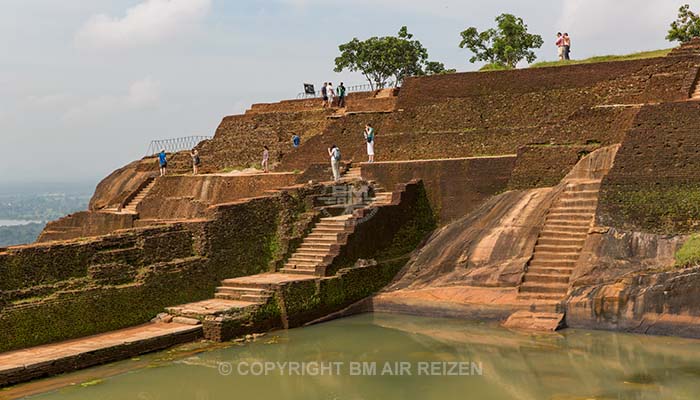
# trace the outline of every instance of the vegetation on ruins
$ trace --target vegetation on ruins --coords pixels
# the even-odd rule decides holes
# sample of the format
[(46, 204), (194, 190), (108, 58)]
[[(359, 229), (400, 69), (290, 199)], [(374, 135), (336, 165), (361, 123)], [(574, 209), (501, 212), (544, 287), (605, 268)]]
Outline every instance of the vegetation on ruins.
[(461, 32), (462, 41), (458, 44), (460, 48), (466, 48), (475, 54), (470, 58), (470, 62), (485, 61), (493, 66), (515, 68), (518, 63), (523, 60), (532, 63), (536, 58), (533, 49), (540, 48), (544, 42), (541, 36), (528, 33), (527, 26), (521, 18), (505, 13), (495, 18), (498, 27), (479, 32), (476, 27), (471, 27)]
[(676, 266), (681, 266), (681, 267), (700, 263), (700, 235), (696, 234), (690, 236), (680, 249), (675, 253)]
[[(577, 60), (553, 61), (546, 61), (535, 63), (530, 65), (530, 68), (534, 68), (549, 67), (571, 65), (597, 63), (603, 62), (626, 61), (660, 57), (664, 57), (670, 53), (672, 49), (661, 49), (659, 50), (647, 51), (629, 54), (627, 55), (614, 55), (596, 56), (585, 59)], [(485, 67), (481, 69), (485, 71)]]
[(428, 75), (448, 73), (456, 71), (446, 69), (443, 63), (428, 60), (428, 50), (417, 40), (413, 39), (413, 35), (408, 32), (407, 27), (403, 26), (399, 31), (397, 36), (373, 37), (363, 41), (355, 37), (349, 42), (339, 46), (341, 55), (335, 59), (335, 72), (341, 72), (345, 70), (361, 72), (369, 82), (373, 89), (386, 87), (392, 77), (394, 86), (398, 86), (406, 77), (413, 76)]
[(666, 38), (668, 41), (678, 41), (683, 43), (700, 36), (700, 15), (690, 10), (690, 4), (686, 4), (680, 7), (677, 19), (671, 23), (670, 29)]

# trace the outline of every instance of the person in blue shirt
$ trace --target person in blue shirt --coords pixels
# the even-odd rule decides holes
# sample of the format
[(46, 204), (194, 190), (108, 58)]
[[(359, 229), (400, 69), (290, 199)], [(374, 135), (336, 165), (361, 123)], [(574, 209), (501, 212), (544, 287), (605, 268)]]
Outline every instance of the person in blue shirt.
[(158, 154), (160, 169), (160, 176), (165, 176), (167, 167), (167, 160), (165, 150), (163, 150)]
[(296, 134), (294, 134), (292, 138), (293, 147), (296, 148), (298, 148), (300, 145), (300, 137)]

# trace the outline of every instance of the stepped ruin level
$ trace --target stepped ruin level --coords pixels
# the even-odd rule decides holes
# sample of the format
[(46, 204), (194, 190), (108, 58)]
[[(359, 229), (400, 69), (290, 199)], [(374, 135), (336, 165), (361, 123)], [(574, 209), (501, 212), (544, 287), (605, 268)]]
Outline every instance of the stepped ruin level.
[[(35, 244), (0, 249), (0, 386), (118, 359), (200, 338), (221, 341), (273, 329), (288, 328), (359, 312), (391, 312), (501, 321), (506, 327), (545, 330), (575, 327), (700, 337), (700, 267), (676, 264), (674, 255), (700, 226), (700, 156), (700, 43), (692, 42), (660, 58), (497, 72), (450, 74), (406, 79), (400, 89), (349, 94), (345, 109), (324, 109), (316, 98), (254, 105), (243, 114), (224, 117), (213, 138), (196, 145), (202, 160), (201, 175), (191, 176), (189, 152), (170, 154), (169, 174), (160, 178), (155, 157), (137, 160), (113, 172), (98, 185), (87, 210), (49, 223)], [(343, 149), (342, 181), (332, 182), (326, 149), (333, 143)], [(365, 163), (364, 124), (376, 127), (378, 163)], [(272, 172), (264, 174), (243, 170), (257, 162), (263, 145), (270, 147)], [(82, 346), (68, 346), (63, 341), (87, 337)], [(299, 149), (290, 145), (293, 132), (302, 138)]]

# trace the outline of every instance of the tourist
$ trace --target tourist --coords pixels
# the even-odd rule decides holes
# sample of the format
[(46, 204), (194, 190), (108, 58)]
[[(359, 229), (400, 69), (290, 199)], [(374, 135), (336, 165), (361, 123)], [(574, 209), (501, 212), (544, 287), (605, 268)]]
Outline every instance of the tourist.
[(568, 33), (564, 33), (563, 38), (563, 51), (564, 59), (566, 60), (570, 60), (570, 53), (571, 41), (570, 37)]
[(331, 82), (329, 82), (327, 88), (328, 107), (330, 108), (334, 105), (333, 104), (335, 93)]
[(326, 82), (325, 81), (321, 89), (321, 95), (323, 100), (322, 107), (325, 108), (328, 102), (328, 96), (327, 87), (328, 83)]
[(161, 177), (166, 175), (167, 165), (167, 160), (165, 151), (164, 149), (158, 154), (160, 169), (160, 175)]
[(269, 150), (268, 146), (263, 146), (264, 148), (262, 162), (262, 166), (264, 174), (269, 172)]
[(300, 138), (297, 134), (293, 134), (292, 139), (292, 143), (294, 148), (298, 148), (300, 145)]
[(337, 90), (338, 100), (338, 107), (340, 108), (345, 107), (345, 103), (346, 89), (343, 82), (341, 82)]
[(339, 148), (334, 144), (328, 149), (328, 153), (330, 157), (333, 176), (333, 180), (337, 182), (340, 178), (340, 164), (341, 156)]
[(369, 164), (374, 162), (374, 158), (375, 130), (370, 124), (366, 124), (364, 134), (365, 139), (367, 143), (367, 148), (368, 160)]
[(558, 57), (559, 61), (563, 61), (564, 57), (564, 40), (563, 36), (561, 32), (557, 33), (557, 39), (555, 43), (558, 49)]
[(201, 162), (197, 149), (193, 149), (191, 152), (192, 163), (193, 167), (193, 175), (197, 175), (198, 173), (198, 168)]

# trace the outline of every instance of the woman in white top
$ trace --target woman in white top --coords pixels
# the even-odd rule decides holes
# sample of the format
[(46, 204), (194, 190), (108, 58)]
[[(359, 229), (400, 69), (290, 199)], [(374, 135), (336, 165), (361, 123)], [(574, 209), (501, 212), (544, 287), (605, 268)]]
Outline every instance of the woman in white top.
[(374, 154), (375, 134), (375, 130), (370, 124), (366, 124), (364, 135), (367, 145), (368, 162), (373, 164), (374, 160)]
[(329, 82), (327, 86), (327, 88), (328, 106), (330, 109), (333, 105), (333, 104), (335, 93), (333, 88), (332, 83)]

